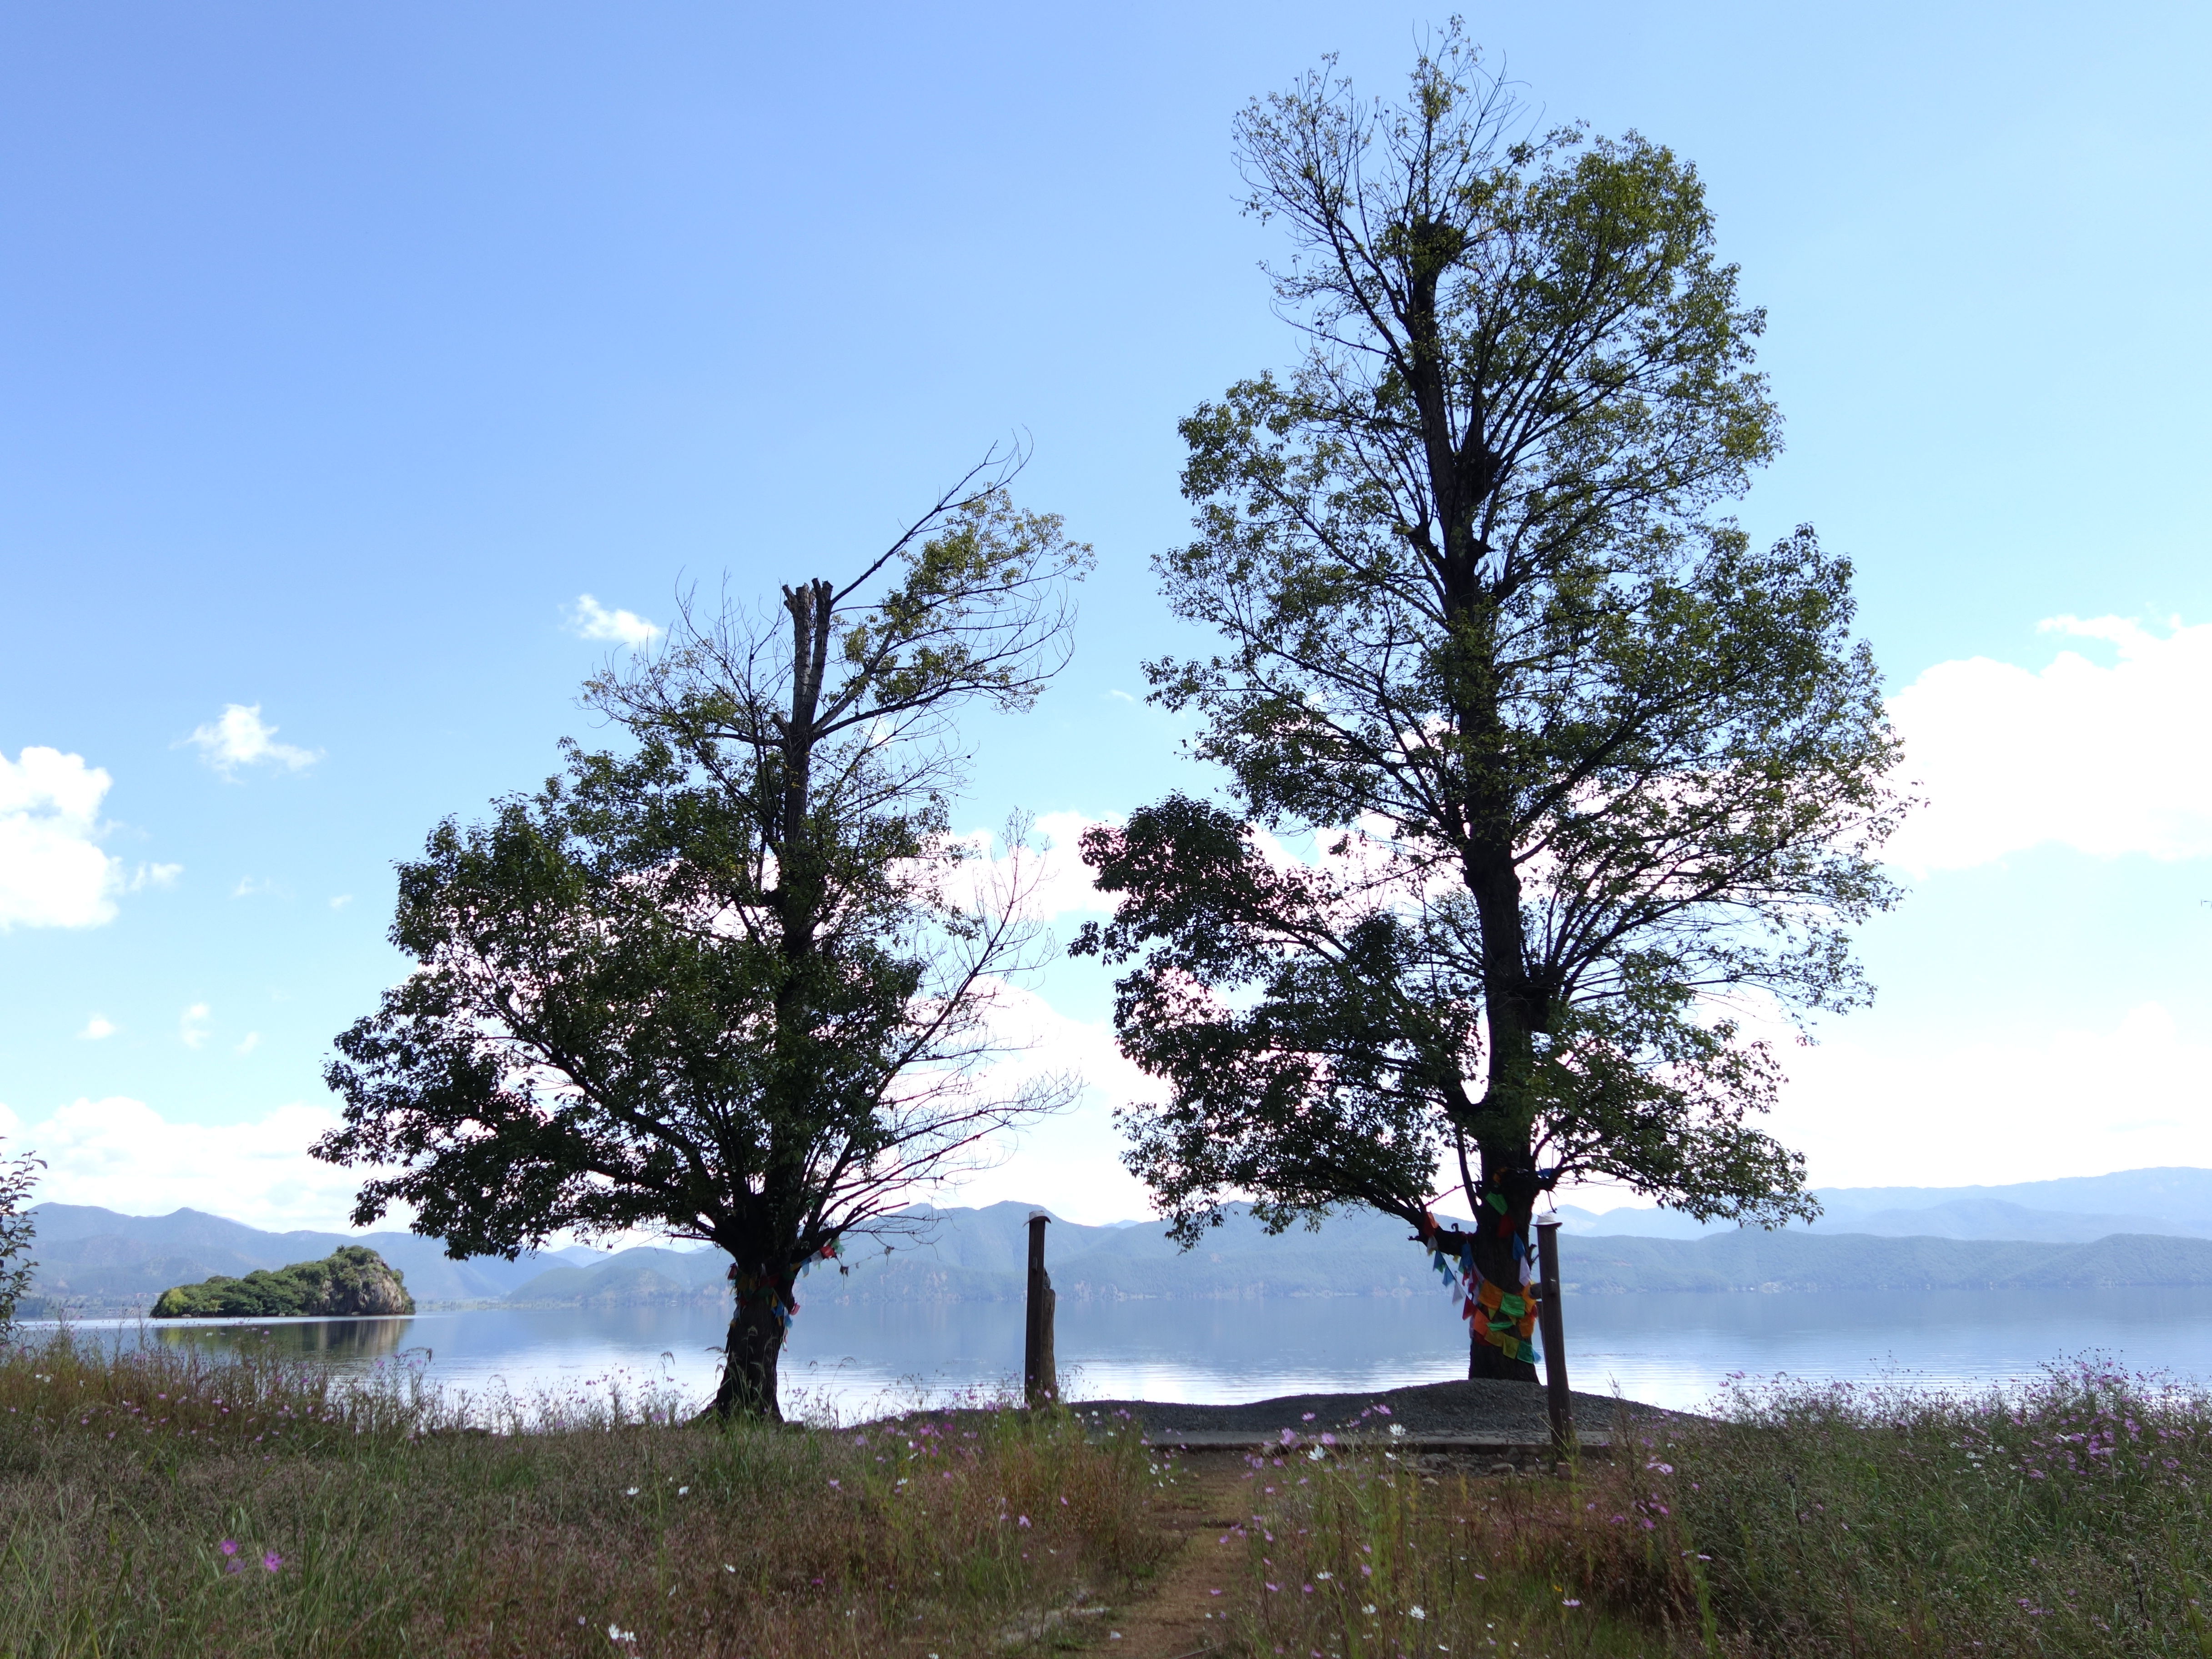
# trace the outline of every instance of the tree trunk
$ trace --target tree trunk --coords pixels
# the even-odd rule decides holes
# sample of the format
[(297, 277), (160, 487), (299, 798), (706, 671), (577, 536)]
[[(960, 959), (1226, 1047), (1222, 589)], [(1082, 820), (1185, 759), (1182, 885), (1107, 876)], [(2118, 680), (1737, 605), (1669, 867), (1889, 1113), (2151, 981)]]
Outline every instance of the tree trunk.
[[(1483, 1105), (1489, 1115), (1523, 1126), (1528, 1120), (1520, 1098), (1529, 1064), (1529, 1036), (1547, 1024), (1528, 981), (1514, 823), (1516, 797), (1504, 758), (1510, 751), (1498, 705), (1498, 617), (1506, 594), (1502, 585), (1486, 590), (1481, 573), (1486, 548), (1478, 532), (1485, 504), (1498, 486), (1501, 458), (1489, 448), (1478, 406), (1462, 435), (1454, 434), (1436, 301), (1441, 275), (1466, 249), (1463, 233), (1421, 214), (1409, 228), (1406, 325), (1408, 348), (1407, 382), (1418, 410), (1423, 456), (1443, 537), (1435, 571), (1443, 595), (1451, 647), (1445, 656), (1455, 731), (1468, 758), (1461, 821), (1462, 872), (1480, 919), (1491, 1054)], [(1521, 1294), (1537, 1179), (1526, 1145), (1482, 1148), (1482, 1198), (1474, 1198), (1474, 1260), (1481, 1276), (1508, 1294)], [(1470, 1322), (1469, 1378), (1536, 1382), (1536, 1367), (1484, 1339), (1480, 1310)], [(1505, 1204), (1503, 1212), (1485, 1201), (1492, 1194)]]
[(787, 1324), (781, 1304), (776, 1299), (740, 1293), (726, 1340), (724, 1371), (713, 1409), (721, 1418), (749, 1417), (781, 1423), (778, 1396), (778, 1363)]
[[(1510, 1295), (1522, 1293), (1522, 1262), (1530, 1263), (1529, 1288), (1534, 1290), (1533, 1243), (1530, 1234), (1535, 1196), (1540, 1185), (1531, 1156), (1523, 1151), (1518, 1157), (1487, 1146), (1483, 1149), (1483, 1196), (1477, 1201), (1474, 1253), (1476, 1267), (1484, 1278)], [(1510, 1357), (1494, 1343), (1485, 1340), (1474, 1321), (1470, 1322), (1469, 1378), (1537, 1382), (1537, 1370), (1532, 1362)], [(1501, 1209), (1491, 1202), (1492, 1195), (1504, 1206)]]

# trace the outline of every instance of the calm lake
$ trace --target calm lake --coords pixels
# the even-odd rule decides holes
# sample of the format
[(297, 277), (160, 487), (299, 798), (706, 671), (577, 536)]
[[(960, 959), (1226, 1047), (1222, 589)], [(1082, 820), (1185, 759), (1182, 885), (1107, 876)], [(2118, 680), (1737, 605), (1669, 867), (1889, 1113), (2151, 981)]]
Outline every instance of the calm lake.
[[(2110, 1291), (2086, 1302), (2025, 1291), (1984, 1293), (1568, 1296), (1563, 1308), (1574, 1386), (1679, 1408), (1707, 1401), (1730, 1372), (1940, 1386), (1978, 1385), (2034, 1376), (2044, 1363), (2094, 1350), (2129, 1367), (2212, 1384), (2212, 1288)], [(1067, 1395), (1224, 1403), (1306, 1390), (1355, 1392), (1464, 1376), (1467, 1339), (1443, 1298), (1064, 1303), (1058, 1312), (1057, 1349)], [(447, 1389), (556, 1395), (659, 1383), (702, 1401), (714, 1385), (725, 1321), (709, 1307), (433, 1312), (404, 1319), (149, 1325), (87, 1321), (73, 1328), (104, 1340), (222, 1346), (261, 1338), (349, 1370), (410, 1362)], [(782, 1372), (786, 1412), (828, 1411), (849, 1422), (892, 1405), (1007, 1386), (1020, 1368), (1023, 1309), (1014, 1303), (856, 1307), (816, 1302), (795, 1319)]]

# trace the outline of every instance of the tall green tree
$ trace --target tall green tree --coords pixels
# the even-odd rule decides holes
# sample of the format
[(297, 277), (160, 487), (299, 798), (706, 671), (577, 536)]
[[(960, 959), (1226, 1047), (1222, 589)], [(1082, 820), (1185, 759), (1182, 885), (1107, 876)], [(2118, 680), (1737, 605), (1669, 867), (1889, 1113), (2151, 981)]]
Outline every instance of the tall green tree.
[[(1850, 927), (1894, 898), (1872, 854), (1901, 808), (1883, 782), (1896, 755), (1869, 650), (1853, 638), (1850, 568), (1804, 529), (1762, 550), (1716, 511), (1778, 447), (1778, 418), (1753, 356), (1763, 315), (1741, 303), (1695, 169), (1643, 137), (1540, 131), (1455, 26), (1416, 65), (1403, 102), (1366, 102), (1329, 67), (1246, 109), (1236, 129), (1250, 211), (1288, 229), (1292, 258), (1273, 272), (1279, 309), (1303, 328), (1307, 350), (1291, 374), (1243, 380), (1182, 422), (1196, 539), (1155, 562), (1173, 611), (1224, 636), (1218, 653), (1149, 664), (1155, 701), (1199, 717), (1195, 753), (1226, 769), (1230, 807), (1173, 796), (1085, 839), (1084, 853), (1118, 908), (1074, 946), (1124, 965), (1115, 1014), (1125, 1051), (1170, 1085), (1163, 1103), (1129, 1109), (1130, 1162), (1191, 1240), (1231, 1194), (1252, 1194), (1273, 1225), (1351, 1203), (1390, 1212), (1513, 1295), (1539, 1194), (1576, 1176), (1614, 1180), (1696, 1215), (1769, 1222), (1813, 1211), (1798, 1158), (1755, 1127), (1778, 1079), (1774, 1056), (1742, 1024), (1744, 1010), (1845, 1009), (1869, 994), (1849, 951)], [(1475, 1326), (1471, 1375), (1533, 1376), (1512, 1306)], [(1473, 1234), (1432, 1231), (1440, 1180), (1479, 1206)]]
[(0, 1341), (7, 1340), (13, 1330), (17, 1306), (29, 1291), (37, 1263), (29, 1255), (35, 1238), (35, 1217), (28, 1204), (45, 1163), (33, 1154), (20, 1154), (0, 1161)]
[(1056, 519), (1014, 507), (1001, 469), (967, 479), (849, 583), (813, 580), (785, 588), (777, 612), (685, 613), (660, 650), (590, 682), (586, 700), (636, 739), (621, 754), (568, 748), (567, 772), (476, 826), (438, 825), (420, 860), (402, 866), (392, 938), (417, 969), (340, 1038), (327, 1080), (344, 1101), (343, 1123), (314, 1149), (329, 1161), (374, 1166), (355, 1212), (365, 1225), (399, 1202), (455, 1255), (519, 1253), (566, 1229), (588, 1237), (640, 1227), (726, 1251), (737, 1292), (716, 1410), (777, 1417), (777, 1364), (800, 1273), (855, 1234), (878, 1237), (908, 1225), (895, 1212), (983, 1154), (1000, 1131), (1070, 1097), (1064, 1077), (1011, 1081), (989, 1019), (999, 987), (1036, 960), (1040, 938), (1023, 914), (1029, 870), (1018, 845), (984, 877), (946, 818), (963, 769), (953, 723), (963, 708), (1025, 708), (1066, 659), (1073, 617), (1068, 588), (1091, 561)]

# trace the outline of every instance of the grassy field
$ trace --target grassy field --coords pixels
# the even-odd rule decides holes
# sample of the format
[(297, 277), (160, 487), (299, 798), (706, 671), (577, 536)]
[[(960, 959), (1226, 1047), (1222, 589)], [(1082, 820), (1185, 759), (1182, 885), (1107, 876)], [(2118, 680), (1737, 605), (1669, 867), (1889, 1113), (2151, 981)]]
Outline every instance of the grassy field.
[(1179, 1464), (1150, 1456), (1125, 1424), (986, 1408), (926, 1413), (857, 1428), (702, 1428), (653, 1395), (471, 1403), (465, 1414), (402, 1367), (342, 1389), (317, 1370), (246, 1354), (211, 1363), (178, 1349), (119, 1354), (64, 1344), (0, 1357), (0, 1656), (973, 1655), (1084, 1650), (1176, 1659), (1203, 1653), (1332, 1658), (1497, 1652), (1534, 1656), (2212, 1655), (2203, 1587), (2212, 1572), (2212, 1412), (2203, 1399), (2085, 1364), (2006, 1400), (1801, 1389), (1737, 1390), (1723, 1416), (1541, 1478), (1499, 1478), (1411, 1453), (1352, 1455), (1306, 1441), (1261, 1455)]
[(10, 1355), (0, 1370), (0, 1652), (12, 1656), (755, 1655), (944, 1655), (988, 1651), (1035, 1611), (1125, 1593), (1155, 1566), (1163, 1544), (1142, 1506), (1163, 1477), (1129, 1434), (1091, 1442), (1068, 1420), (987, 1410), (844, 1432), (685, 1427), (661, 1401), (605, 1395), (508, 1408), (502, 1432), (476, 1432), (404, 1369), (367, 1388), (339, 1389), (314, 1370), (247, 1358), (211, 1364), (174, 1350), (118, 1356), (62, 1346)]
[(1787, 1387), (1733, 1389), (1719, 1419), (1652, 1439), (1626, 1433), (1622, 1457), (1585, 1461), (1560, 1479), (1486, 1480), (1398, 1458), (1340, 1462), (1308, 1446), (1250, 1462), (1233, 1535), (1235, 1622), (1244, 1652), (1336, 1656), (1454, 1653), (1821, 1656), (2212, 1655), (2212, 1620), (2203, 1606), (2212, 1574), (2212, 1411), (2204, 1398), (2085, 1363), (2006, 1398)]

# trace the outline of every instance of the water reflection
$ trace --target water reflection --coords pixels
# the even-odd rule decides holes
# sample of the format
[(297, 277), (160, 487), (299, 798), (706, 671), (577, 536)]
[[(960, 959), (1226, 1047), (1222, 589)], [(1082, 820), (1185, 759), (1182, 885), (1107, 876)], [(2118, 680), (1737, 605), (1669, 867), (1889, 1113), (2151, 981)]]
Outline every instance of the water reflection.
[[(2042, 1364), (2099, 1348), (2126, 1365), (2212, 1384), (2212, 1288), (2113, 1290), (2073, 1305), (2062, 1328), (2042, 1292), (1567, 1297), (1569, 1364), (1577, 1387), (1688, 1409), (1711, 1400), (1729, 1372), (1972, 1387), (2034, 1375)], [(1359, 1392), (1465, 1375), (1465, 1331), (1440, 1297), (1061, 1303), (1055, 1344), (1070, 1397), (1134, 1397), (1212, 1404), (1303, 1391)], [(426, 1380), (479, 1398), (504, 1392), (524, 1401), (668, 1388), (702, 1401), (714, 1386), (726, 1319), (709, 1305), (491, 1309), (385, 1319), (163, 1322), (87, 1322), (74, 1328), (80, 1339), (234, 1349), (251, 1344), (365, 1375), (394, 1364), (422, 1364)], [(786, 1410), (855, 1419), (903, 1402), (1015, 1389), (1023, 1344), (1018, 1303), (875, 1306), (819, 1299), (793, 1323), (781, 1375)]]
[(213, 1321), (164, 1321), (143, 1326), (138, 1340), (146, 1346), (197, 1350), (222, 1356), (246, 1352), (286, 1359), (313, 1358), (344, 1365), (397, 1353), (414, 1322), (412, 1316), (270, 1320), (240, 1323)]

